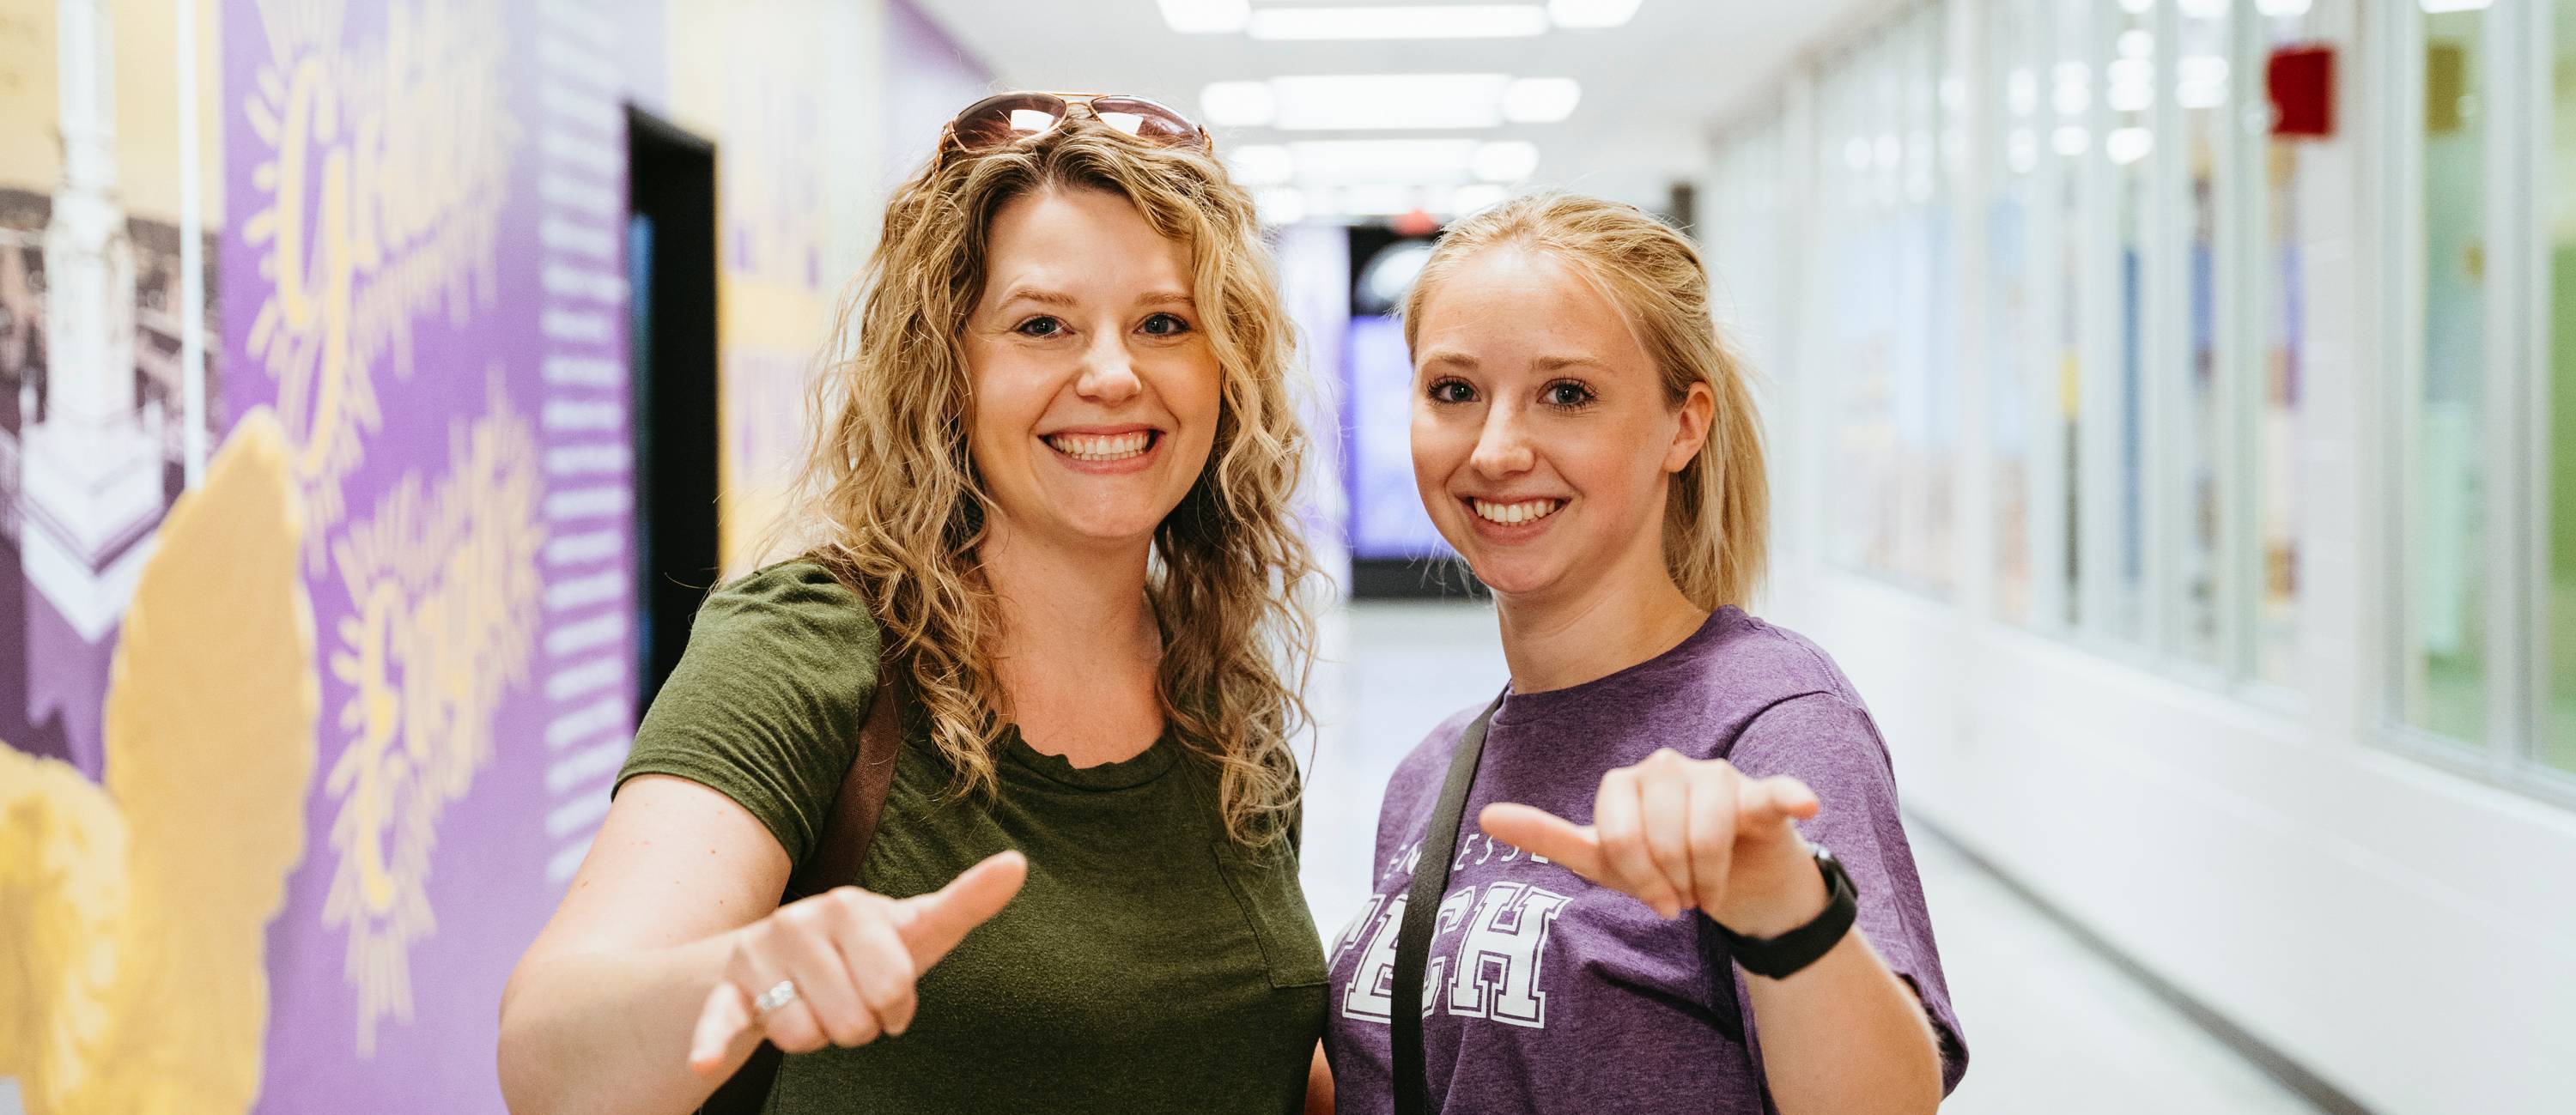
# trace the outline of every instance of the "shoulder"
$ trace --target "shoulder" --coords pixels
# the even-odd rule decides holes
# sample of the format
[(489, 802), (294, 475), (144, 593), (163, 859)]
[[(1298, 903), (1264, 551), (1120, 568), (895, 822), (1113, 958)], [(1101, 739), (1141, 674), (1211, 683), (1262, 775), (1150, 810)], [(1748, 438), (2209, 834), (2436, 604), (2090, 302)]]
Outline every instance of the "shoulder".
[(1431, 795), (1436, 794), (1465, 731), (1485, 709), (1486, 705), (1481, 703), (1463, 708), (1445, 718), (1428, 732), (1400, 761), (1389, 779), (1384, 796), (1384, 808), (1390, 812), (1414, 810), (1417, 797), (1421, 798), (1421, 808), (1427, 809)]
[(679, 776), (725, 793), (768, 826), (796, 863), (819, 837), (828, 808), (855, 756), (860, 726), (876, 690), (880, 633), (863, 600), (815, 562), (797, 561), (767, 567), (713, 590), (695, 615), (683, 657), (659, 688), (640, 723), (618, 783), (646, 772)]
[(702, 604), (692, 626), (692, 649), (704, 638), (712, 641), (826, 640), (845, 653), (855, 644), (863, 644), (867, 657), (873, 660), (879, 639), (879, 628), (862, 598), (820, 564), (810, 560), (793, 560), (765, 567), (714, 589)]
[(1857, 706), (1859, 697), (1837, 664), (1821, 647), (1797, 632), (1729, 606), (1707, 650), (1697, 657), (1696, 665), (1706, 679), (1719, 684), (1736, 699), (1758, 709), (1811, 694), (1825, 694)]

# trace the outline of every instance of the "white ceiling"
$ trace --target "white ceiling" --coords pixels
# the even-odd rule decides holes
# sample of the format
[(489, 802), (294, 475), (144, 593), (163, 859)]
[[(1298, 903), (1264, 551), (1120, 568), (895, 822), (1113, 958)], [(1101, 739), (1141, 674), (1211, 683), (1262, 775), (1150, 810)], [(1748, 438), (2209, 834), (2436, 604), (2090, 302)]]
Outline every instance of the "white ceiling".
[[(1282, 132), (1268, 128), (1217, 129), (1219, 146), (1321, 139), (1461, 137), (1525, 140), (1537, 144), (1542, 159), (1529, 185), (1561, 186), (1658, 207), (1666, 200), (1669, 183), (1704, 169), (1710, 125), (1768, 90), (1797, 51), (1873, 0), (1645, 0), (1630, 24), (1607, 30), (1556, 30), (1531, 38), (1345, 42), (1257, 41), (1239, 33), (1185, 35), (1168, 30), (1154, 0), (917, 0), (918, 5), (991, 66), (1004, 87), (1137, 93), (1163, 100), (1198, 118), (1201, 87), (1212, 81), (1322, 74), (1409, 73), (1503, 73), (1518, 77), (1573, 77), (1582, 84), (1582, 99), (1569, 120), (1442, 132)], [(1256, 7), (1285, 6), (1297, 0), (1254, 0)], [(1328, 0), (1345, 6), (1370, 0)]]

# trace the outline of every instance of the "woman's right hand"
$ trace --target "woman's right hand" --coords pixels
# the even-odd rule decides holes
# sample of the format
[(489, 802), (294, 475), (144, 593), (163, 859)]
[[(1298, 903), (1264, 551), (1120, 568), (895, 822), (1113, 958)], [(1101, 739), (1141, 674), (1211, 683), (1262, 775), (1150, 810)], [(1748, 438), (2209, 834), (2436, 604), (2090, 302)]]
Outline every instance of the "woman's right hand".
[[(689, 1062), (691, 1070), (707, 1076), (728, 1072), (763, 1038), (790, 1054), (834, 1045), (848, 1047), (904, 1032), (915, 1015), (914, 981), (1015, 895), (1027, 877), (1027, 860), (1014, 850), (985, 858), (935, 893), (895, 900), (848, 885), (787, 905), (738, 932), (724, 978), (710, 991), (696, 1025)], [(795, 998), (763, 1016), (754, 1007), (755, 998), (784, 981), (794, 985)]]

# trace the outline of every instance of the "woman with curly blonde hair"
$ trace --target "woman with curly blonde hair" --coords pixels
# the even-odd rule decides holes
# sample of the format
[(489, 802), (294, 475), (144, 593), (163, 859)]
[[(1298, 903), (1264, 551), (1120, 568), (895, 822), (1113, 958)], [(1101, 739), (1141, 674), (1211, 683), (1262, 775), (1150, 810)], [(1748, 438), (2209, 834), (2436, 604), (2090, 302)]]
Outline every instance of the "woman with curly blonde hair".
[[(1324, 958), (1296, 882), (1297, 770), (1288, 748), (1312, 632), (1299, 603), (1313, 568), (1290, 503), (1306, 447), (1289, 389), (1291, 330), (1270, 278), (1251, 206), (1192, 123), (1141, 98), (1003, 94), (961, 112), (936, 157), (898, 190), (826, 376), (800, 498), (776, 534), (802, 555), (715, 590), (696, 618), (687, 651), (642, 724), (607, 820), (563, 903), (505, 992), (501, 1070), (514, 1111), (690, 1111), (765, 1041), (787, 1052), (770, 1083), (767, 1110), (1285, 1111), (1298, 1107), (1323, 1021)], [(787, 892), (822, 851), (881, 687), (904, 711), (873, 839), (855, 872), (804, 898)]]

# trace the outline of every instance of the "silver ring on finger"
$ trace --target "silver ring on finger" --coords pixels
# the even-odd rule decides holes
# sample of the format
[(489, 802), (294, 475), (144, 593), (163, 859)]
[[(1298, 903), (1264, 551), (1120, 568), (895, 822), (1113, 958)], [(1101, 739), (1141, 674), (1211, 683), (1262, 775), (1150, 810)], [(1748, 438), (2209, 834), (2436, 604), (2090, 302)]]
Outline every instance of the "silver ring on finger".
[(753, 1001), (757, 1019), (763, 1020), (776, 1011), (798, 1000), (800, 993), (792, 980), (781, 980), (757, 996)]

